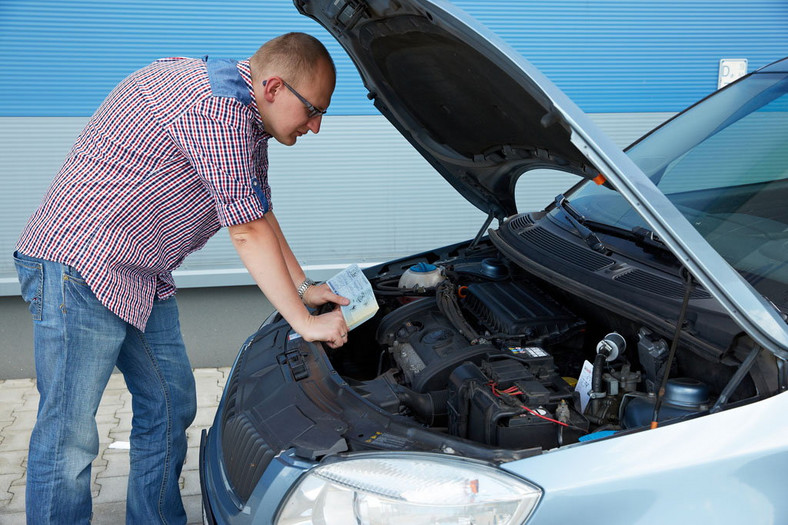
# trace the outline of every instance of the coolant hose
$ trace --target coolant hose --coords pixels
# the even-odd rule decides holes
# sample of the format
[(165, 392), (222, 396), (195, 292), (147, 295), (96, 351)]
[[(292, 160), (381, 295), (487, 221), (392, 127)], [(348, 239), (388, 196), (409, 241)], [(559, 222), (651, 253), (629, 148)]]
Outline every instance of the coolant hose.
[(603, 397), (604, 393), (603, 388), (603, 376), (604, 366), (607, 359), (607, 354), (603, 352), (600, 352), (596, 354), (593, 365), (592, 382), (592, 393), (598, 395), (592, 397)]
[(436, 287), (436, 298), (438, 307), (442, 314), (446, 316), (455, 328), (472, 344), (478, 344), (480, 336), (471, 326), (466, 320), (463, 315), (456, 296), (456, 290), (451, 281), (447, 279), (439, 283)]

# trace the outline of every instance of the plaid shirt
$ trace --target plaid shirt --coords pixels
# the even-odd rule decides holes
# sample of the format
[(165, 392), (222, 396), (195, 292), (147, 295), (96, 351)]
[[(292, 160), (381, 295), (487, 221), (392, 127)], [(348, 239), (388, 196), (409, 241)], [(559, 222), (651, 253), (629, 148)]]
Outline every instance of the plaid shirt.
[(253, 96), (249, 62), (209, 59), (163, 58), (125, 78), (107, 97), (81, 133), (42, 202), (29, 221), (16, 247), (23, 254), (71, 265), (79, 271), (97, 298), (123, 320), (144, 331), (155, 298), (166, 299), (176, 294), (172, 273), (189, 254), (199, 249), (222, 227), (248, 222), (262, 217), (270, 208), (270, 189), (267, 183), (267, 140)]

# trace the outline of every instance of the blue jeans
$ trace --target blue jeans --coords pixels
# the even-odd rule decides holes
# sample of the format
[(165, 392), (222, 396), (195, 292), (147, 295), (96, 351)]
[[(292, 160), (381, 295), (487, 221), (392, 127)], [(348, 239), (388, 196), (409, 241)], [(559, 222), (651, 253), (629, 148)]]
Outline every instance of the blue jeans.
[(24, 299), (28, 302), (33, 317), (36, 375), (40, 400), (37, 420), (31, 436), (27, 468), (26, 502), (28, 524), (82, 524), (90, 521), (92, 510), (90, 479), (92, 462), (98, 454), (99, 439), (95, 417), (102, 395), (115, 366), (122, 372), (132, 398), (132, 423), (126, 521), (133, 524), (187, 523), (178, 483), (187, 448), (186, 430), (195, 417), (196, 401), (194, 378), (180, 332), (177, 304), (174, 299), (156, 300), (145, 333), (126, 323), (100, 303), (73, 267), (15, 253), (15, 261)]

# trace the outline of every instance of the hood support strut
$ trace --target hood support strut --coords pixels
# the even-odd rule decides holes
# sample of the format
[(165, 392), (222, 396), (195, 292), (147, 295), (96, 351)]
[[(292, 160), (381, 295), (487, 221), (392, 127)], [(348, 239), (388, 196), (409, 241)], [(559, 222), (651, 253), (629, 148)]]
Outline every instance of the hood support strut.
[(469, 249), (473, 249), (479, 243), (481, 239), (487, 231), (490, 225), (495, 217), (495, 213), (491, 210), (481, 228), (470, 245), (469, 244)]

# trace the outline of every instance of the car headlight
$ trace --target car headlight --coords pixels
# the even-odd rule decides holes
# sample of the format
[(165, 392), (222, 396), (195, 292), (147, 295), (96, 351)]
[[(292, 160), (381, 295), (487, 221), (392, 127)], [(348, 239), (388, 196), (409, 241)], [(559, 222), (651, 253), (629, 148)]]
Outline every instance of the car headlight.
[(276, 521), (277, 525), (295, 525), (317, 523), (328, 525), (346, 525), (350, 523), (377, 525), (406, 523), (410, 525), (460, 524), (489, 525), (521, 524), (527, 519), (541, 496), (541, 490), (512, 475), (483, 463), (453, 457), (413, 453), (403, 453), (395, 455), (367, 455), (354, 457), (315, 467), (301, 478), (283, 505)]

